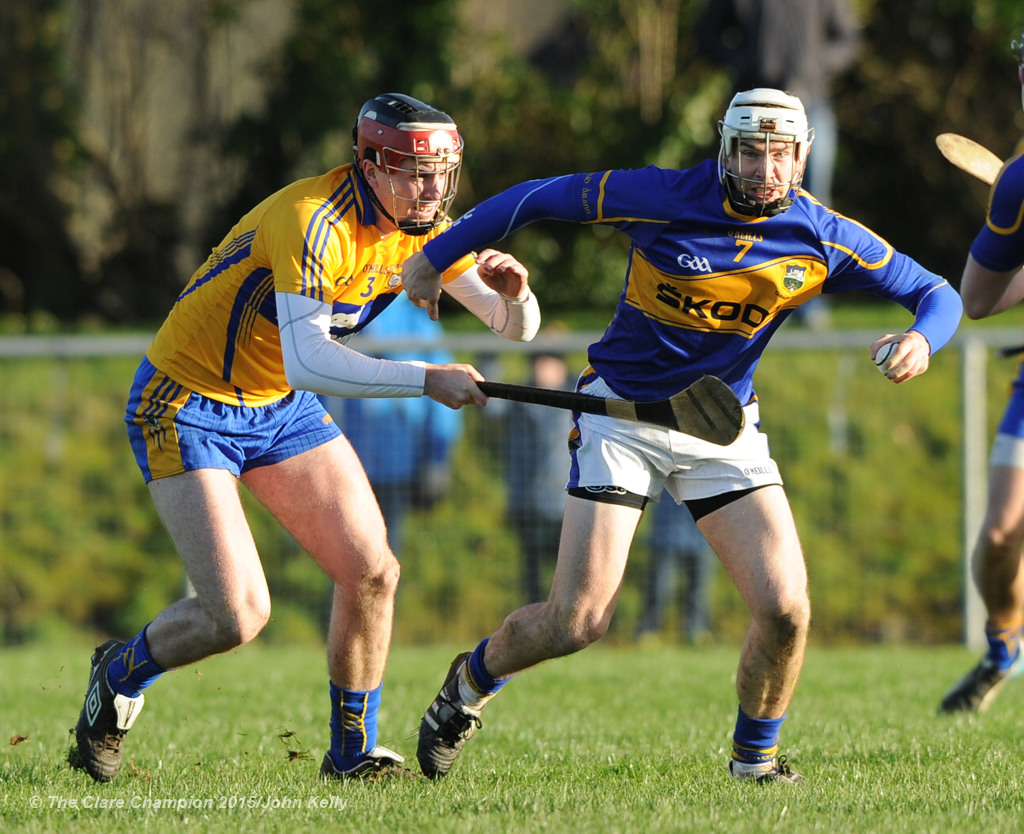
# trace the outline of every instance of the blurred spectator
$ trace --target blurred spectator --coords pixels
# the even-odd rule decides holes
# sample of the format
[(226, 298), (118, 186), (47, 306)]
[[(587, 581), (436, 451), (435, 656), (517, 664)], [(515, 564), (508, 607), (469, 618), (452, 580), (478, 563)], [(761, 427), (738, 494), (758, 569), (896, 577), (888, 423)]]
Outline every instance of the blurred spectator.
[[(831, 207), (833, 177), (838, 141), (838, 130), (831, 89), (835, 79), (854, 65), (861, 40), (859, 23), (848, 0), (708, 0), (694, 29), (697, 47), (710, 61), (729, 70), (733, 89), (744, 90), (766, 87), (784, 90), (800, 98), (815, 134), (802, 186), (822, 203)], [(811, 326), (827, 326), (828, 314), (825, 299), (820, 297), (812, 303), (803, 305), (793, 316)]]
[[(568, 438), (572, 423), (569, 412), (538, 405), (492, 399), (485, 410), (488, 417), (503, 419), (505, 473), (508, 489), (507, 520), (520, 542), (522, 565), (522, 588), (526, 602), (546, 600), (550, 577), (557, 555), (569, 468)], [(550, 389), (575, 390), (565, 357), (556, 353), (539, 353), (532, 356), (530, 377), (527, 384)]]
[[(328, 398), (324, 399), (325, 405), (355, 449), (366, 471), (385, 519), (390, 547), (399, 559), (404, 555), (404, 524), (407, 516), (412, 509), (428, 509), (447, 493), (451, 482), (450, 465), (451, 452), (462, 431), (462, 414), (427, 397), (403, 398)], [(397, 361), (418, 360), (440, 364), (456, 361), (440, 344), (444, 331), (439, 323), (431, 320), (424, 311), (413, 306), (401, 292), (384, 313), (374, 320), (366, 335), (375, 340), (410, 341), (409, 347), (386, 351), (381, 357)]]
[(637, 630), (637, 640), (660, 632), (675, 593), (677, 574), (681, 567), (685, 581), (679, 592), (680, 606), (680, 625), (686, 642), (698, 645), (711, 637), (711, 625), (709, 599), (710, 586), (715, 564), (715, 555), (693, 520), (686, 506), (677, 504), (666, 492), (653, 507), (648, 543), (650, 556), (644, 591), (644, 607)]

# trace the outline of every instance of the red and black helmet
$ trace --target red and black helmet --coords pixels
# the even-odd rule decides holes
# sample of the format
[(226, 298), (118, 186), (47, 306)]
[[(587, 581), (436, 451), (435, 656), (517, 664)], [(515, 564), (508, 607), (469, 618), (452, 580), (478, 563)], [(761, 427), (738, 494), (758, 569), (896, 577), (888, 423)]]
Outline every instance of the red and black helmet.
[(367, 101), (361, 108), (353, 133), (355, 160), (362, 177), (361, 162), (369, 159), (388, 176), (399, 170), (419, 172), (421, 164), (432, 163), (431, 174), (445, 174), (445, 186), (438, 210), (429, 223), (395, 222), (395, 204), (390, 212), (378, 200), (372, 189), (368, 189), (375, 204), (402, 230), (412, 234), (423, 234), (437, 226), (446, 215), (457, 191), (458, 177), (462, 162), (463, 141), (452, 118), (445, 113), (419, 100), (403, 94), (387, 93)]

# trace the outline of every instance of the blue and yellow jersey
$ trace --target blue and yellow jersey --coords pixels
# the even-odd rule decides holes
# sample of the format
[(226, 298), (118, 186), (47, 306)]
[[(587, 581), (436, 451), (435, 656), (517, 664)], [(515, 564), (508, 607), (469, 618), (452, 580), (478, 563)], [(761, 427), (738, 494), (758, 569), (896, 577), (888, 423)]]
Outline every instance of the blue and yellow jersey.
[(447, 233), (423, 248), (432, 265), (444, 267), (465, 251), (501, 238), (528, 223), (545, 218), (611, 225), (631, 238), (625, 284), (613, 319), (603, 336), (589, 351), (589, 363), (618, 395), (635, 400), (667, 398), (708, 373), (724, 379), (745, 403), (753, 396), (752, 374), (769, 339), (792, 310), (819, 293), (861, 290), (894, 300), (912, 311), (935, 288), (951, 294), (940, 321), (916, 322), (935, 350), (946, 341), (960, 319), (957, 295), (942, 278), (927, 271), (865, 227), (829, 209), (801, 190), (789, 210), (772, 217), (749, 218), (734, 213), (719, 182), (715, 160), (685, 170), (651, 168), (570, 175), (520, 184), (468, 211)]
[(991, 191), (985, 225), (976, 237), (970, 251), (975, 261), (983, 267), (996, 272), (1005, 272), (1019, 268), (1024, 262), (1024, 138), (1018, 144), (1014, 155), (1003, 167)]
[[(284, 372), (275, 298), (275, 292), (297, 293), (332, 305), (332, 338), (343, 338), (362, 329), (386, 308), (401, 290), (400, 264), (451, 223), (447, 221), (426, 236), (411, 236), (397, 231), (384, 237), (374, 225), (374, 210), (351, 164), (319, 176), (300, 180), (271, 195), (244, 216), (214, 250), (207, 261), (195, 272), (146, 352), (151, 363), (181, 385), (210, 398), (227, 403), (258, 407), (278, 400), (290, 393)], [(444, 274), (449, 281), (473, 266), (473, 260), (466, 256)]]

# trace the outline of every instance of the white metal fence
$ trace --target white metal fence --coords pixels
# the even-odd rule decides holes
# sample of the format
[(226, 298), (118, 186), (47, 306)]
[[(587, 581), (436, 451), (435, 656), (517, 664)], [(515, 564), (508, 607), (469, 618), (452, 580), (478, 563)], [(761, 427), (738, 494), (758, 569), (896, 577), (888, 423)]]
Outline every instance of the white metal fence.
[[(894, 388), (878, 378), (867, 356), (867, 345), (880, 334), (874, 331), (798, 330), (778, 333), (757, 374), (763, 421), (785, 477), (799, 525), (823, 528), (820, 551), (838, 552), (855, 539), (869, 553), (871, 535), (886, 536), (886, 507), (898, 507), (908, 496), (886, 493), (894, 484), (892, 473), (914, 457), (903, 458), (901, 416), (915, 397), (926, 395), (921, 381)], [(1015, 367), (990, 361), (993, 347), (1019, 343), (1019, 329), (964, 328), (944, 352), (945, 375), (940, 399), (956, 412), (958, 441), (934, 456), (958, 454), (955, 477), (959, 482), (959, 495), (949, 499), (957, 541), (939, 546), (953, 549), (962, 571), (961, 599), (965, 638), (974, 647), (980, 641), (982, 612), (969, 578), (968, 557), (984, 510), (987, 449)], [(15, 370), (29, 361), (58, 360), (30, 384), (49, 389), (62, 387), (42, 413), (31, 413), (29, 419), (61, 423), (61, 444), (76, 444), (77, 424), (69, 428), (67, 414), (75, 410), (76, 391), (61, 368), (120, 356), (133, 360), (144, 352), (150, 335), (33, 336), (0, 338), (0, 439), (11, 445), (37, 442), (11, 422), (26, 419), (21, 404), (32, 392), (17, 390)], [(576, 372), (585, 360), (585, 349), (597, 334), (581, 333), (544, 338), (530, 345), (509, 344), (488, 334), (448, 334), (443, 344), (467, 362), (488, 361), (506, 381), (523, 381), (527, 355), (540, 351), (559, 352), (570, 356)], [(0, 453), (0, 568), (23, 558), (21, 528), (34, 510), (19, 505), (19, 457)], [(816, 616), (827, 624), (833, 610), (829, 587), (848, 594), (853, 582), (866, 610), (875, 607), (880, 584), (848, 567), (830, 580), (830, 555), (808, 554)], [(901, 612), (904, 618), (877, 616), (869, 634), (875, 638), (913, 636), (912, 613)], [(826, 474), (819, 460), (807, 475), (801, 475), (802, 459), (814, 436), (825, 438), (832, 459)], [(499, 441), (486, 421), (480, 419), (461, 441), (481, 447), (474, 454), (489, 455)], [(851, 430), (851, 414), (863, 411), (878, 412), (880, 426), (892, 427), (892, 434)], [(813, 379), (791, 374), (793, 356), (821, 356), (822, 375)], [(128, 387), (120, 383), (117, 397), (109, 400), (109, 414), (94, 417), (116, 428), (125, 447), (119, 407)], [(430, 566), (416, 563), (405, 567), (403, 586), (434, 582)], [(851, 453), (851, 446), (879, 445), (885, 465), (865, 463), (869, 471), (858, 471), (865, 456)], [(409, 343), (363, 339), (359, 349), (375, 352), (411, 347)], [(639, 590), (623, 594), (625, 616), (637, 616)], [(52, 430), (39, 433), (40, 443), (58, 443)], [(862, 513), (868, 517), (860, 521), (828, 515)], [(727, 591), (719, 591), (716, 601), (728, 607)], [(62, 478), (58, 464), (45, 477)], [(76, 542), (54, 541), (54, 547), (74, 547)], [(815, 599), (815, 576), (825, 590)], [(806, 402), (820, 403), (820, 411), (813, 413)], [(793, 403), (797, 393), (805, 398), (803, 407)], [(877, 502), (858, 499), (862, 495), (875, 495)], [(7, 608), (20, 603), (8, 594)], [(512, 566), (503, 575), (507, 577), (519, 568)], [(919, 477), (933, 478), (924, 468)], [(54, 459), (52, 450), (42, 457)]]

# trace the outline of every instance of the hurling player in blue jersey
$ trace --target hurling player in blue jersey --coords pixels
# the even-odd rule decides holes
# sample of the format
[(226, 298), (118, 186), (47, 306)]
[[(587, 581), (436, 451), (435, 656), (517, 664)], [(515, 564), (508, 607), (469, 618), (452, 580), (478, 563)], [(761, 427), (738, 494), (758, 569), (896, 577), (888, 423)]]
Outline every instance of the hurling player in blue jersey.
[[(96, 649), (72, 759), (98, 781), (110, 781), (121, 766), (124, 737), (142, 710), (145, 689), (164, 672), (234, 648), (254, 638), (269, 620), (271, 602), (260, 558), (240, 501), (239, 482), (243, 483), (323, 569), (335, 585), (327, 641), (331, 742), (320, 769), (324, 778), (360, 777), (397, 767), (403, 757), (377, 744), (377, 717), (400, 566), (388, 546), (383, 517), (358, 457), (315, 395), (374, 397), (428, 397), (452, 408), (487, 402), (475, 383), (483, 377), (469, 365), (374, 359), (345, 346), (346, 339), (384, 312), (401, 291), (400, 264), (451, 223), (447, 210), (455, 195), (464, 147), (450, 116), (406, 95), (383, 94), (362, 106), (353, 134), (355, 162), (288, 185), (247, 213), (226, 236), (182, 292), (139, 366), (125, 415), (133, 450), (161, 519), (169, 533), (197, 594), (167, 608), (127, 642), (112, 640)], [(526, 269), (510, 256), (487, 249), (446, 269), (445, 291), (501, 336), (518, 341), (531, 340), (539, 325), (539, 308), (529, 289)]]
[(542, 218), (611, 225), (632, 239), (625, 283), (614, 317), (601, 339), (589, 348), (589, 363), (577, 385), (584, 393), (640, 401), (667, 398), (709, 373), (726, 381), (745, 404), (746, 430), (726, 448), (661, 428), (584, 415), (575, 417), (567, 498), (556, 570), (548, 601), (515, 610), (492, 636), (454, 661), (441, 690), (421, 721), (417, 759), (427, 776), (442, 777), (479, 724), (482, 707), (513, 674), (548, 659), (580, 650), (604, 635), (615, 608), (632, 539), (645, 504), (666, 489), (677, 502), (685, 502), (747, 604), (752, 618), (737, 672), (739, 707), (728, 770), (733, 779), (798, 782), (801, 778), (777, 752), (780, 728), (800, 674), (810, 618), (805, 563), (782, 481), (760, 428), (752, 376), (767, 342), (792, 309), (819, 294), (859, 290), (894, 301), (916, 314), (907, 332), (882, 335), (865, 349), (865, 361), (888, 342), (897, 345), (882, 368), (896, 384), (925, 372), (932, 352), (944, 345), (958, 326), (962, 305), (954, 289), (864, 227), (828, 209), (799, 187), (813, 136), (799, 99), (775, 89), (756, 89), (735, 95), (721, 123), (720, 156), (687, 170), (614, 170), (542, 179), (517, 185), (476, 207), (406, 263), (402, 280), (410, 299), (436, 316), (440, 270), (474, 248)]
[[(940, 702), (940, 712), (984, 712), (1009, 679), (1024, 669), (1021, 659), (1021, 642), (1024, 619), (1024, 573), (1021, 550), (1024, 539), (1024, 368), (1022, 364), (992, 446), (989, 463), (988, 502), (981, 530), (974, 549), (972, 564), (974, 581), (988, 613), (985, 628), (988, 650), (980, 662), (952, 687)], [(993, 186), (985, 224), (974, 239), (963, 273), (960, 290), (967, 316), (977, 320), (1001, 313), (1024, 300), (1024, 141), (1020, 140), (1014, 155), (1004, 166)], [(1024, 32), (1012, 44), (1024, 96)]]

